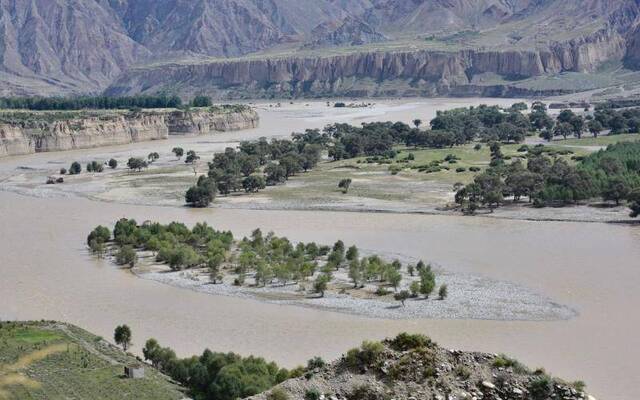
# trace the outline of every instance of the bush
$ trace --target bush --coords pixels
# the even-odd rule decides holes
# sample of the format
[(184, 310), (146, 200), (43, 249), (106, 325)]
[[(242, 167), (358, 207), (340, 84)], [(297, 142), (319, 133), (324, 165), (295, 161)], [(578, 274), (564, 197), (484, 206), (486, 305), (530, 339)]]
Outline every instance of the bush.
[(134, 266), (137, 260), (137, 255), (135, 250), (131, 245), (126, 245), (121, 247), (116, 254), (115, 258), (117, 264), (122, 265), (128, 265), (132, 267)]
[(61, 168), (59, 172), (61, 175), (65, 175), (67, 173), (67, 169), (65, 168)]
[(466, 172), (466, 168), (462, 167), (457, 167), (455, 171), (458, 173)]
[(530, 382), (527, 388), (531, 395), (533, 399), (539, 400), (548, 399), (552, 392), (553, 387), (551, 378), (545, 374), (544, 374)]
[(326, 365), (326, 362), (320, 357), (315, 357), (309, 360), (308, 359), (307, 368), (308, 370), (312, 370), (322, 368)]
[(313, 388), (314, 389), (309, 389), (305, 392), (304, 399), (307, 400), (320, 400), (320, 399), (322, 395), (317, 389)]
[(474, 150), (478, 151), (482, 149), (482, 145), (478, 143), (478, 145), (477, 143), (474, 147)]
[(420, 334), (410, 334), (406, 333), (401, 333), (397, 336), (391, 342), (391, 347), (398, 351), (406, 351), (415, 349), (423, 347), (428, 347), (433, 345), (431, 339), (424, 335)]
[(512, 368), (515, 372), (520, 373), (524, 373), (528, 372), (527, 368), (518, 361), (507, 356), (503, 354), (499, 354), (494, 360), (492, 364), (495, 368)]
[(378, 361), (380, 356), (384, 350), (383, 344), (379, 342), (374, 342), (364, 341), (360, 348), (355, 348), (348, 351), (346, 357), (346, 361), (347, 365), (353, 368), (360, 368), (373, 366)]
[(267, 400), (287, 400), (290, 398), (288, 394), (282, 389), (280, 388), (275, 388), (266, 396)]
[(79, 162), (76, 161), (72, 163), (69, 169), (69, 174), (75, 175), (76, 174), (80, 174), (82, 170), (82, 168)]
[(335, 104), (334, 102), (334, 107), (337, 108), (342, 108), (346, 107), (346, 104), (343, 102), (336, 102)]
[(478, 172), (482, 169), (481, 168), (473, 166), (474, 167), (470, 167), (469, 170), (469, 171), (474, 172)]

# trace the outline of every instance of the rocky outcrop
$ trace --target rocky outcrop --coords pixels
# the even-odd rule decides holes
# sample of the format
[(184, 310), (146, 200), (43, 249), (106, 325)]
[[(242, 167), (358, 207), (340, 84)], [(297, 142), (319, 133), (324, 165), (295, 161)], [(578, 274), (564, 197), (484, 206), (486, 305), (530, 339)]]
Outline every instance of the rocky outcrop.
[(136, 142), (165, 139), (170, 135), (200, 134), (254, 128), (258, 126), (259, 118), (255, 110), (242, 106), (234, 106), (233, 110), (224, 109), (212, 111), (208, 109), (160, 111), (122, 112), (76, 112), (72, 114), (65, 112), (49, 112), (39, 113), (17, 112), (0, 115), (0, 157), (41, 152), (58, 151), (124, 144)]
[(387, 399), (408, 400), (441, 399), (530, 400), (544, 399), (549, 400), (596, 400), (583, 392), (583, 383), (569, 384), (546, 375), (543, 370), (531, 371), (516, 360), (491, 354), (443, 349), (423, 336), (402, 334), (394, 339), (380, 343), (364, 342), (361, 348), (351, 350), (341, 359), (328, 365), (316, 358), (309, 361), (309, 367), (300, 373), (304, 376), (287, 380), (269, 391), (249, 398), (253, 400), (262, 400), (274, 398), (343, 400), (382, 400)]
[(470, 95), (481, 95), (490, 85), (478, 85), (475, 78), (484, 74), (492, 74), (509, 81), (568, 71), (584, 72), (593, 70), (605, 60), (624, 57), (625, 41), (615, 30), (605, 30), (586, 37), (536, 50), (483, 50), (465, 49), (457, 51), (363, 52), (323, 57), (297, 57), (238, 60), (188, 64), (166, 64), (132, 70), (124, 74), (107, 89), (106, 93), (112, 95), (151, 93), (171, 88), (186, 96), (204, 92), (216, 98), (273, 97), (364, 96), (424, 96), (449, 95), (467, 90)]
[(199, 135), (215, 132), (231, 131), (255, 128), (259, 126), (259, 118), (257, 114), (253, 109), (246, 107), (239, 107), (238, 110), (218, 112), (174, 110), (166, 115), (166, 124), (171, 135), (186, 135), (184, 134)]

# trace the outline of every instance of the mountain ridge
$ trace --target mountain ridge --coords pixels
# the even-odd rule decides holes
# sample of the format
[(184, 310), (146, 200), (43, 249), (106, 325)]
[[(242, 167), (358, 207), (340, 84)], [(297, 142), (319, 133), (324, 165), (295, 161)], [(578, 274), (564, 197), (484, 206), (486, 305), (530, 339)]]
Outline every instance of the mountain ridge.
[[(514, 0), (348, 0), (0, 0), (0, 95), (68, 95), (106, 91), (134, 94), (135, 84), (122, 84), (128, 79), (135, 79), (136, 71), (176, 65), (171, 59), (185, 65), (187, 70), (203, 63), (234, 62), (245, 57), (255, 60), (273, 60), (286, 57), (292, 69), (296, 63), (292, 60), (326, 57), (336, 51), (351, 55), (369, 53), (373, 45), (375, 51), (390, 55), (407, 51), (448, 52), (453, 55), (464, 49), (484, 53), (520, 51), (554, 55), (563, 68), (555, 72), (593, 72), (606, 61), (624, 61), (626, 68), (638, 69), (640, 65), (640, 7), (637, 0)], [(210, 76), (190, 87), (178, 82), (142, 84), (155, 89), (187, 93), (216, 78)], [(439, 74), (429, 82), (435, 86), (446, 86), (452, 77)], [(294, 81), (267, 81), (266, 86), (291, 85)], [(242, 85), (262, 85), (259, 79), (244, 79)], [(473, 81), (475, 65), (469, 65), (469, 81)], [(218, 82), (218, 88), (233, 86), (234, 82)], [(291, 96), (298, 92), (282, 90), (278, 95)], [(490, 72), (500, 71), (504, 66), (494, 65)], [(321, 93), (337, 96), (345, 91)], [(357, 79), (377, 79), (365, 74)], [(511, 80), (513, 76), (503, 75), (501, 79)], [(523, 74), (525, 79), (539, 74)], [(254, 96), (256, 91), (248, 91), (247, 96)], [(514, 62), (529, 63), (525, 58)]]

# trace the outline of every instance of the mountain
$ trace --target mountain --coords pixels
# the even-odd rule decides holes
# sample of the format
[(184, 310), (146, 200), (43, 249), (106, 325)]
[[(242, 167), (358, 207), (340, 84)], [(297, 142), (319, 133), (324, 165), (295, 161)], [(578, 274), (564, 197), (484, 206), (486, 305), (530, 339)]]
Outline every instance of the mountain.
[[(532, 94), (548, 91), (543, 77), (564, 73), (595, 74), (587, 77), (591, 86), (618, 85), (617, 75), (605, 81), (599, 74), (603, 66), (623, 63), (627, 69), (640, 69), (640, 8), (638, 0), (0, 0), (0, 95), (23, 94), (72, 94), (104, 91), (111, 94), (129, 94), (162, 90), (186, 94), (205, 92), (216, 97), (297, 96), (339, 95)], [(549, 85), (552, 90), (578, 90), (582, 85), (557, 87)]]

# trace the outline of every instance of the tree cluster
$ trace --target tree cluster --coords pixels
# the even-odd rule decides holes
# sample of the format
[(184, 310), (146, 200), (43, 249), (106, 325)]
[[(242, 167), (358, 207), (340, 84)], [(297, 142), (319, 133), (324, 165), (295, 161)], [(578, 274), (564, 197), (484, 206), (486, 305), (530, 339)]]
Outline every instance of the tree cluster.
[(144, 358), (166, 374), (189, 389), (191, 396), (198, 399), (233, 400), (254, 395), (264, 391), (282, 382), (290, 377), (290, 373), (273, 362), (267, 362), (262, 358), (250, 356), (245, 357), (232, 353), (221, 353), (213, 352), (207, 349), (199, 356), (184, 358), (178, 358), (173, 350), (167, 347), (163, 347), (154, 339), (148, 339), (142, 351)]
[[(455, 200), (468, 212), (473, 212), (481, 205), (495, 207), (503, 203), (505, 198), (510, 197), (517, 201), (524, 197), (540, 206), (570, 204), (597, 197), (619, 204), (623, 200), (629, 200), (632, 212), (640, 183), (640, 142), (634, 143), (619, 143), (584, 158), (575, 166), (571, 165), (564, 159), (556, 156), (551, 158), (542, 151), (543, 147), (538, 146), (528, 150), (526, 157), (526, 164), (519, 159), (507, 165), (499, 158), (493, 158), (492, 167), (475, 177), (473, 182), (457, 190)], [(495, 151), (493, 157), (500, 157)]]
[(60, 97), (20, 97), (0, 98), (0, 108), (7, 109), (50, 110), (69, 110), (92, 109), (121, 109), (144, 108), (176, 108), (182, 105), (182, 101), (178, 96), (156, 95), (139, 95), (137, 96), (118, 97), (102, 96)]

